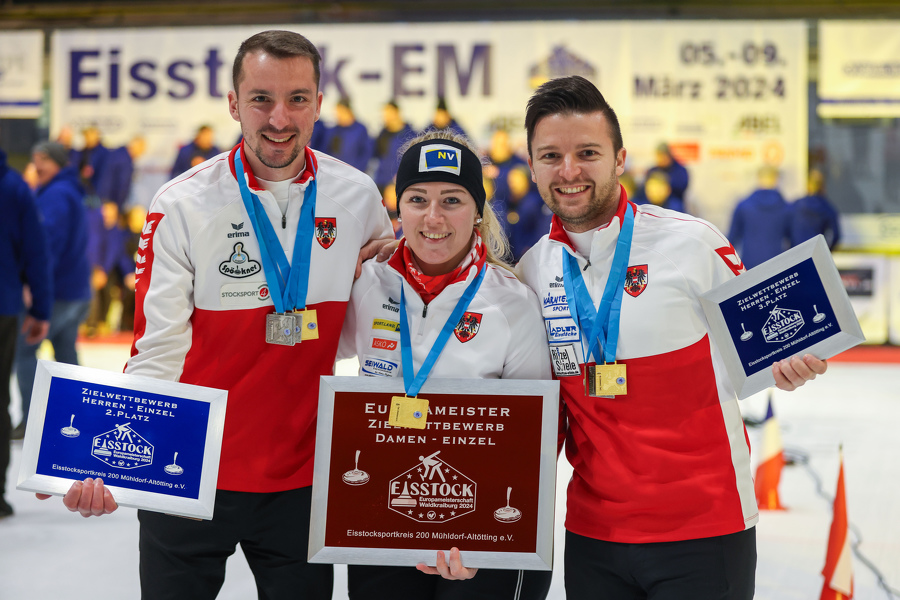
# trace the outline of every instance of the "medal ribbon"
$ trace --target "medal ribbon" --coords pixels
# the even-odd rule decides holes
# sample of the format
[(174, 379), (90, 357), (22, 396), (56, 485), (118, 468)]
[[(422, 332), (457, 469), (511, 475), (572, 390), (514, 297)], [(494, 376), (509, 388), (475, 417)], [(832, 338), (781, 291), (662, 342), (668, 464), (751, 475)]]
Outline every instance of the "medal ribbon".
[[(591, 354), (599, 361), (602, 340), (603, 360), (607, 363), (615, 362), (622, 299), (624, 288), (624, 271), (629, 259), (633, 232), (634, 216), (630, 206), (626, 206), (625, 212), (607, 282), (598, 309), (594, 310), (593, 301), (585, 283), (576, 257), (571, 253), (563, 250), (563, 265), (564, 285), (569, 309), (579, 326), (582, 332), (589, 331), (588, 348), (584, 356), (584, 362), (589, 363)], [(582, 334), (582, 346), (584, 351), (584, 338)]]
[(469, 284), (448, 318), (422, 365), (418, 374), (414, 374), (409, 327), (405, 304), (405, 296), (403, 283), (401, 278), (400, 326), (401, 342), (401, 356), (405, 391), (408, 397), (415, 397), (421, 388), (454, 329), (480, 287), (488, 265), (484, 264), (478, 274)]
[(314, 175), (306, 188), (295, 239), (292, 260), (289, 265), (285, 252), (257, 195), (251, 192), (245, 178), (245, 174), (241, 158), (241, 147), (235, 152), (234, 165), (242, 200), (259, 243), (264, 271), (276, 312), (281, 313), (299, 308), (305, 308), (308, 289), (312, 239), (315, 228), (315, 211), (317, 183)]

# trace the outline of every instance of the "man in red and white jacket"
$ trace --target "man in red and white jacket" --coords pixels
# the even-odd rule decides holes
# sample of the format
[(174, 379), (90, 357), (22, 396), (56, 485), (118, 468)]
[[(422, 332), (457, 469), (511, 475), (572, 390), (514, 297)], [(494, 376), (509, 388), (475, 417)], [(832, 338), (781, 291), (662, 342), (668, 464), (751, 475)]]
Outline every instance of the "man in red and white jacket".
[[(567, 598), (581, 598), (752, 599), (756, 558), (754, 525), (758, 517), (749, 465), (749, 446), (735, 395), (699, 304), (699, 295), (743, 272), (743, 265), (728, 241), (712, 224), (677, 212), (629, 203), (616, 177), (623, 173), (626, 153), (615, 113), (592, 83), (580, 77), (566, 77), (543, 84), (529, 101), (526, 117), (530, 169), (545, 202), (555, 214), (550, 231), (521, 259), (517, 270), (541, 301), (555, 373), (559, 379), (568, 422), (566, 453), (575, 471), (568, 488), (565, 566)], [(566, 286), (578, 295), (572, 281), (580, 274), (595, 310), (604, 293), (626, 212), (633, 216), (633, 239), (623, 267), (622, 298), (615, 360), (626, 365), (627, 394), (603, 397), (585, 395), (585, 376), (589, 332), (581, 330), (579, 319), (571, 311)], [(825, 371), (825, 362), (808, 355), (783, 361), (772, 367), (778, 387), (789, 390)]]
[[(247, 39), (237, 53), (234, 91), (228, 93), (231, 115), (242, 124), (243, 142), (230, 152), (214, 157), (165, 185), (151, 203), (137, 258), (137, 300), (134, 345), (124, 372), (229, 390), (213, 520), (201, 522), (140, 510), (142, 598), (214, 598), (224, 580), (226, 559), (240, 542), (263, 598), (332, 598), (332, 566), (306, 563), (319, 377), (331, 375), (352, 282), (362, 260), (393, 235), (388, 216), (374, 182), (356, 169), (307, 147), (321, 104), (318, 50), (305, 38), (292, 32), (267, 31)], [(308, 238), (311, 250), (306, 310), (316, 310), (318, 337), (290, 346), (266, 343), (266, 319), (274, 310), (256, 233), (241, 197), (235, 166), (235, 153), (240, 150), (249, 189), (258, 197), (263, 210), (287, 256), (291, 258), (307, 188), (315, 181), (315, 229)], [(85, 516), (105, 514), (117, 506), (100, 480), (75, 483), (63, 502)]]

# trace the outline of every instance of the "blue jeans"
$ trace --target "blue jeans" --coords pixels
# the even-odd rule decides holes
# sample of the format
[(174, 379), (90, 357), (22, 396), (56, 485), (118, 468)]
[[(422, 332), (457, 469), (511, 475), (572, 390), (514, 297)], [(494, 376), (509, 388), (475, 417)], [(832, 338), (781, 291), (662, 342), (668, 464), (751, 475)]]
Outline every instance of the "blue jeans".
[[(78, 360), (75, 346), (79, 326), (87, 316), (90, 304), (88, 300), (82, 301), (55, 301), (52, 310), (49, 331), (47, 337), (54, 349), (56, 362), (78, 365)], [(16, 372), (22, 401), (23, 423), (27, 421), (37, 363), (36, 351), (41, 343), (30, 345), (25, 343), (24, 338), (20, 333), (17, 340), (16, 357)]]

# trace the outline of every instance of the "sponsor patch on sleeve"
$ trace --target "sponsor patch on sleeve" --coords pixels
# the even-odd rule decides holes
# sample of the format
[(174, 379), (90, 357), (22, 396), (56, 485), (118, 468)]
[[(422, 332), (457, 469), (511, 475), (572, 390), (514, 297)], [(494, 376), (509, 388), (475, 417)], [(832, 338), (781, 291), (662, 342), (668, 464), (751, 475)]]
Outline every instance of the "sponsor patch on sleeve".
[(397, 363), (383, 358), (370, 355), (366, 355), (362, 357), (361, 366), (361, 370), (363, 374), (370, 376), (382, 376), (391, 377), (396, 376), (399, 371)]
[(558, 377), (575, 376), (581, 373), (575, 346), (574, 344), (568, 344), (566, 345), (550, 346), (550, 356), (555, 375)]
[(574, 319), (570, 317), (560, 317), (556, 318), (546, 318), (545, 323), (547, 331), (549, 343), (575, 342), (579, 340), (580, 336), (578, 327), (575, 323)]

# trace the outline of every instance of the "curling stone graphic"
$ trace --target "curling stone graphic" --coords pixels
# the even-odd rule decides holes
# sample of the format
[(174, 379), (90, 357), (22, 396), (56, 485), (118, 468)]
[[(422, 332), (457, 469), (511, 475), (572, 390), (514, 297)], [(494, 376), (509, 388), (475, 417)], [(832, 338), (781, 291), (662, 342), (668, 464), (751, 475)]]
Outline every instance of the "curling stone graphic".
[(746, 341), (752, 338), (753, 334), (754, 333), (750, 331), (746, 331), (744, 327), (744, 326), (743, 322), (741, 325), (743, 333), (740, 337), (741, 341)]
[(164, 467), (165, 472), (171, 475), (181, 475), (183, 472), (183, 468), (176, 464), (177, 457), (178, 453), (176, 451), (174, 454), (173, 463)]
[(70, 420), (70, 425), (61, 429), (61, 434), (66, 437), (72, 438), (76, 438), (80, 435), (80, 431), (76, 428), (73, 427), (74, 418), (74, 414), (72, 414)]
[(816, 305), (814, 305), (814, 309), (816, 313), (813, 318), (813, 323), (818, 323), (825, 319), (826, 315), (822, 313), (817, 310)]
[(356, 486), (362, 485), (368, 482), (370, 478), (369, 474), (364, 471), (358, 469), (358, 462), (360, 454), (360, 450), (357, 450), (355, 457), (355, 465), (353, 470), (348, 471), (343, 474), (342, 479), (346, 484)]
[(520, 520), (522, 515), (521, 511), (518, 509), (510, 506), (511, 487), (508, 487), (507, 494), (507, 505), (494, 511), (494, 518), (498, 521), (504, 523), (511, 523)]

